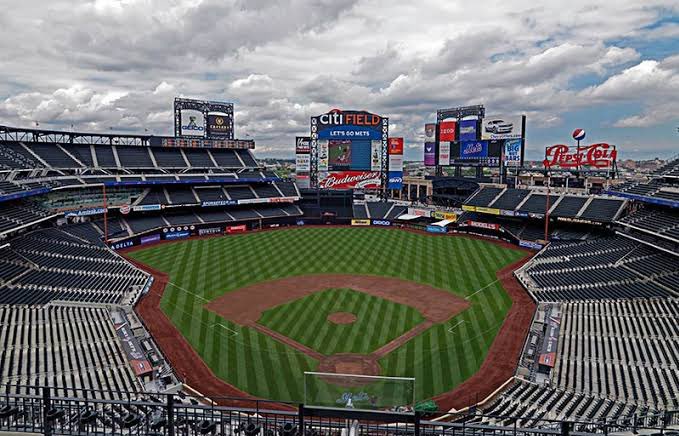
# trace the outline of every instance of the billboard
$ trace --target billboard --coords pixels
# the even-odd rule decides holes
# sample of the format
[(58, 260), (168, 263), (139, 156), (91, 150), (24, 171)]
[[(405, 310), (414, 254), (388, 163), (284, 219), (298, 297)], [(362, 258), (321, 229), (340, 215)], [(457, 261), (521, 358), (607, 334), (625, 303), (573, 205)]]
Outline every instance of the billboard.
[[(382, 142), (379, 140), (373, 140), (370, 144), (370, 171), (380, 171), (382, 167)], [(353, 166), (352, 164), (352, 169), (365, 169), (360, 166), (356, 164), (358, 164), (359, 159), (358, 158)]]
[(505, 166), (520, 166), (521, 162), (522, 139), (512, 139), (504, 141), (504, 154), (503, 161)]
[(612, 167), (617, 158), (617, 151), (615, 145), (611, 145), (606, 143), (599, 143), (586, 146), (578, 146), (571, 149), (568, 145), (559, 144), (548, 147), (545, 152), (545, 159), (543, 163), (546, 168), (556, 167), (565, 169), (569, 168), (592, 167), (603, 169)]
[(204, 118), (203, 113), (197, 110), (184, 110), (181, 114), (181, 136), (205, 136)]
[(380, 172), (374, 171), (333, 171), (319, 176), (319, 187), (323, 189), (352, 189), (356, 188), (363, 189), (379, 189), (381, 186)]
[(229, 138), (233, 136), (232, 130), (233, 128), (233, 122), (229, 114), (217, 112), (208, 112), (207, 130), (208, 128), (207, 135), (214, 138)]
[(233, 140), (234, 131), (233, 108), (233, 103), (228, 103), (198, 100), (194, 99), (174, 98), (174, 133), (177, 140), (183, 137), (218, 141)]
[(460, 153), (459, 157), (463, 160), (476, 160), (488, 157), (488, 141), (469, 141), (467, 142), (462, 142), (460, 146)]
[(449, 142), (440, 142), (439, 149), (439, 165), (441, 165), (445, 166), (450, 165), (450, 159), (451, 143)]
[(459, 141), (474, 141), (478, 140), (478, 120), (459, 120)]
[(400, 138), (388, 138), (388, 184), (387, 188), (389, 189), (402, 190), (403, 174), (403, 161), (404, 139), (399, 137)]
[(427, 166), (434, 166), (436, 165), (435, 160), (435, 142), (425, 142), (424, 147), (424, 165)]
[(444, 141), (451, 142), (456, 140), (456, 133), (457, 121), (442, 121), (439, 125), (439, 140)]
[(500, 139), (519, 139), (523, 137), (523, 115), (497, 115), (495, 116), (487, 116), (482, 120), (481, 131), (481, 139), (487, 140)]
[(329, 145), (329, 140), (319, 140), (317, 144), (318, 154), (318, 171), (328, 171), (329, 163), (328, 153)]
[(436, 124), (434, 123), (428, 123), (426, 124), (425, 125), (425, 142), (435, 142)]
[(296, 146), (295, 150), (296, 154), (310, 154), (311, 148), (311, 142), (310, 137), (297, 136), (296, 139)]
[(296, 172), (309, 172), (310, 170), (310, 155), (308, 154), (297, 154), (296, 157)]
[(338, 109), (334, 109), (328, 113), (315, 117), (316, 120), (318, 139), (345, 139), (352, 140), (356, 139), (371, 140), (382, 140), (382, 117), (378, 115), (362, 111), (342, 111)]

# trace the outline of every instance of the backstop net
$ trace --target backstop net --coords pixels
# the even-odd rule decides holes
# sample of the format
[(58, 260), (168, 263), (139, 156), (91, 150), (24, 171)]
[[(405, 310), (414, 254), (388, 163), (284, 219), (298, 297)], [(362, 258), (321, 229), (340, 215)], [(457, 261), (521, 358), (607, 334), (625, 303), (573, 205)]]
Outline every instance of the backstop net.
[(345, 408), (367, 410), (412, 411), (414, 406), (415, 378), (372, 376), (314, 372), (304, 372), (304, 405), (312, 407)]

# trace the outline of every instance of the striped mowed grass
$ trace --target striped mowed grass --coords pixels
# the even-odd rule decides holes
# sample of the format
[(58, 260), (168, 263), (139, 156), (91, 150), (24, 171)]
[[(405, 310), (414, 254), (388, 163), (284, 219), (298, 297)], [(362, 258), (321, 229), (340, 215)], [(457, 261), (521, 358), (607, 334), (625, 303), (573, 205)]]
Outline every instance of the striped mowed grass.
[[(415, 396), (418, 401), (451, 390), (475, 373), (483, 361), (511, 305), (510, 299), (495, 276), (497, 270), (520, 259), (524, 253), (481, 240), (463, 237), (433, 236), (381, 228), (300, 228), (167, 243), (130, 253), (131, 257), (168, 274), (170, 279), (161, 302), (161, 308), (218, 377), (240, 389), (260, 397), (282, 401), (301, 402), (304, 398), (303, 372), (316, 370), (316, 360), (253, 329), (230, 322), (204, 308), (206, 303), (226, 293), (258, 282), (308, 274), (357, 274), (378, 275), (415, 281), (445, 290), (470, 301), (471, 307), (444, 323), (434, 325), (380, 360), (383, 376), (416, 377)], [(410, 320), (408, 316), (397, 317), (405, 330)], [(379, 330), (383, 325), (378, 315), (371, 330)], [(336, 347), (329, 338), (326, 351), (335, 352)], [(362, 347), (357, 334), (351, 346)]]

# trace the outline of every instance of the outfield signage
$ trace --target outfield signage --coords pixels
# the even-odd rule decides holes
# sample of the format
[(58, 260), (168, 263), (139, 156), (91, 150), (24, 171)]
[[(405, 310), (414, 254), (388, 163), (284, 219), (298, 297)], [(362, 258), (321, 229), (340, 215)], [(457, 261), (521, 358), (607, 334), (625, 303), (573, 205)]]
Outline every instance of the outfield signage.
[(154, 211), (161, 210), (162, 206), (159, 204), (154, 204), (150, 205), (141, 205), (135, 206), (131, 209), (136, 212), (139, 211)]
[(134, 244), (133, 240), (128, 240), (124, 241), (118, 242), (112, 244), (111, 247), (113, 250), (117, 250), (126, 248), (134, 246)]
[(371, 223), (370, 219), (352, 219), (351, 221), (351, 225), (354, 226), (369, 226)]
[(493, 230), (499, 230), (499, 225), (494, 223), (490, 223), (480, 222), (472, 220), (468, 220), (467, 223), (468, 226), (479, 228)]
[(198, 235), (203, 236), (209, 235), (220, 234), (222, 233), (222, 228), (220, 227), (213, 227), (209, 228), (204, 228), (198, 229)]
[(237, 205), (239, 201), (235, 200), (214, 200), (210, 201), (204, 201), (201, 203), (201, 207), (205, 207), (224, 206), (230, 206)]
[(409, 207), (408, 210), (407, 214), (416, 216), (421, 217), (427, 217), (427, 218), (431, 217), (432, 211), (428, 209), (418, 208)]
[(543, 245), (539, 243), (530, 241), (522, 240), (519, 241), (519, 246), (535, 250), (541, 250), (543, 247)]
[(427, 225), (426, 230), (427, 232), (432, 233), (447, 233), (447, 227), (443, 226), (433, 225)]
[(381, 220), (373, 219), (372, 221), (372, 225), (379, 226), (391, 226), (391, 221), (387, 220)]
[(478, 206), (476, 208), (476, 212), (495, 215), (500, 215), (500, 210), (495, 208), (482, 207)]
[(64, 212), (66, 217), (76, 217), (89, 216), (103, 214), (108, 211), (106, 208), (92, 208), (88, 209), (84, 209)]
[(244, 223), (243, 225), (227, 226), (224, 231), (228, 234), (238, 233), (242, 233), (247, 231), (247, 227)]
[(145, 236), (141, 237), (140, 242), (142, 245), (154, 242), (159, 241), (161, 238), (160, 234), (153, 234), (155, 235)]
[(432, 218), (438, 219), (441, 220), (447, 220), (455, 222), (457, 219), (457, 214), (452, 212), (438, 211), (434, 211), (432, 214)]
[(174, 232), (169, 232), (165, 233), (165, 239), (171, 240), (176, 239), (180, 239), (187, 238), (191, 235), (189, 231), (176, 231)]

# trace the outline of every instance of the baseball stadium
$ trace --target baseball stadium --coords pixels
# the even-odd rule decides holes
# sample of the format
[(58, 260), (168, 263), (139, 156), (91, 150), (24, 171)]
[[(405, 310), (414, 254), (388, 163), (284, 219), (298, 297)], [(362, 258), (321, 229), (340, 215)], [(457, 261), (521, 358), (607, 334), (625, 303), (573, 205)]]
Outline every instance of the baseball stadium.
[(257, 159), (255, 140), (234, 138), (236, 112), (232, 103), (177, 98), (174, 102), (174, 135), (95, 133), (0, 126), (0, 434), (328, 436), (389, 435), (505, 435), (674, 434), (679, 425), (679, 158), (670, 158), (644, 182), (618, 176), (616, 146), (602, 143), (583, 145), (585, 130), (573, 132), (578, 146), (557, 145), (547, 148), (539, 170), (525, 161), (527, 115), (487, 116), (482, 105), (437, 110), (435, 122), (424, 127), (423, 167), (430, 167), (431, 176), (416, 178), (403, 165), (404, 138), (389, 136), (389, 116), (337, 108), (309, 119), (309, 135), (288, 140), (297, 157), (295, 176), (283, 176)]

